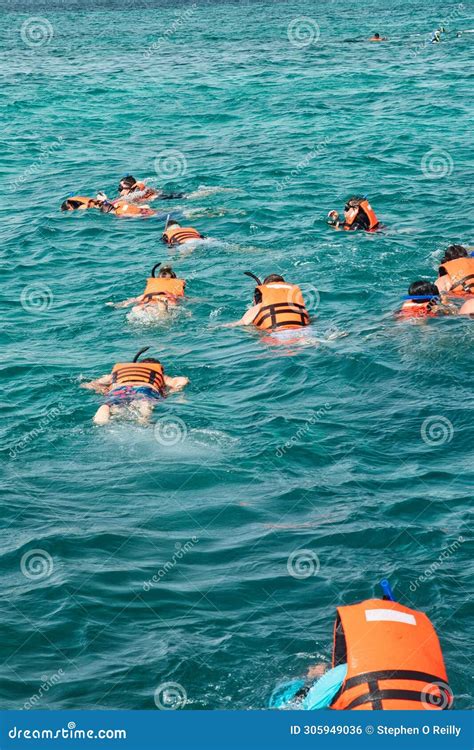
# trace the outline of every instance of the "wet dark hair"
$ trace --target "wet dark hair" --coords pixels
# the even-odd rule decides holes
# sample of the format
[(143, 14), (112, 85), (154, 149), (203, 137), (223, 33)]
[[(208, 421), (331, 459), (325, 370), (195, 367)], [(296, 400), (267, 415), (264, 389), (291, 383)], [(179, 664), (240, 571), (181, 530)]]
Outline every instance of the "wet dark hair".
[(347, 200), (345, 206), (345, 210), (348, 210), (349, 208), (358, 207), (360, 204), (364, 199), (362, 196), (353, 196)]
[(119, 187), (119, 192), (124, 189), (132, 189), (136, 184), (136, 180), (132, 175), (128, 175), (120, 180)]
[[(411, 284), (408, 290), (408, 295), (415, 297), (420, 296), (427, 297), (431, 297), (434, 304), (436, 304), (441, 294), (435, 284), (424, 280), (418, 280)], [(412, 301), (418, 304), (424, 304), (429, 300), (415, 300)]]
[(68, 199), (62, 203), (61, 208), (62, 211), (66, 211), (71, 209), (75, 210), (79, 208), (83, 205), (83, 201), (81, 201), (73, 199)]
[(169, 220), (167, 224), (167, 228), (169, 228), (171, 226), (180, 226), (179, 222), (178, 222), (175, 220)]
[(446, 249), (443, 257), (440, 263), (445, 263), (459, 258), (468, 256), (468, 251), (464, 246), (455, 244), (450, 246)]
[(160, 270), (158, 274), (158, 277), (163, 278), (167, 278), (176, 279), (177, 277), (171, 266), (163, 266)]
[(379, 33), (375, 33), (372, 35), (376, 38), (380, 38), (380, 34)]
[(160, 360), (159, 360), (155, 358), (145, 358), (139, 361), (142, 363), (152, 363), (161, 364)]
[(264, 284), (266, 284), (276, 282), (285, 282), (284, 278), (280, 275), (276, 274), (272, 274), (264, 278), (263, 283)]

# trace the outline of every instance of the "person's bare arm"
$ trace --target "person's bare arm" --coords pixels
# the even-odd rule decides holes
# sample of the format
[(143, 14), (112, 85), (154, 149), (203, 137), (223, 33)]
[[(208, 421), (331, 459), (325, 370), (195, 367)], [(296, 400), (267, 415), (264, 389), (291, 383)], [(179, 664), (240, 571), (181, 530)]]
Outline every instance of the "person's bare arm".
[(255, 319), (260, 309), (260, 303), (251, 307), (243, 316), (240, 320), (232, 323), (227, 324), (223, 327), (231, 327), (251, 325)]
[(165, 385), (166, 385), (170, 392), (174, 392), (181, 391), (189, 382), (189, 378), (185, 377), (171, 377), (165, 375), (164, 378)]
[(143, 299), (144, 295), (140, 295), (140, 296), (132, 298), (130, 298), (121, 302), (115, 303), (110, 302), (106, 303), (108, 306), (112, 306), (118, 309), (121, 308), (127, 307), (133, 304), (140, 303)]
[(441, 276), (436, 279), (435, 284), (440, 292), (449, 292), (451, 287), (451, 281), (449, 275), (443, 275), (445, 276)]
[(86, 389), (93, 390), (98, 393), (106, 393), (112, 383), (112, 376), (109, 372), (109, 374), (102, 376), (99, 378), (90, 382), (82, 383), (80, 387)]

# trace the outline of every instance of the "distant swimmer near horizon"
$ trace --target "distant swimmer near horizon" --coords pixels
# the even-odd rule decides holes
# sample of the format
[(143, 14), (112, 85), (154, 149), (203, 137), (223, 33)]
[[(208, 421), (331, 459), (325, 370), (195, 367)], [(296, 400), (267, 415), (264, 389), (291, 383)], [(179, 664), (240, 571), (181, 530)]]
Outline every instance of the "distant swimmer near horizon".
[(379, 33), (374, 33), (372, 37), (370, 37), (368, 41), (372, 42), (376, 42), (387, 41), (387, 38), (385, 37), (381, 37)]
[(383, 226), (379, 221), (372, 207), (366, 197), (356, 196), (352, 196), (347, 202), (344, 209), (344, 221), (340, 220), (339, 213), (335, 210), (330, 211), (328, 215), (328, 224), (337, 230), (342, 229), (347, 231), (362, 230), (368, 232), (375, 232)]
[(168, 220), (165, 227), (162, 237), (162, 241), (170, 246), (178, 245), (197, 240), (204, 239), (206, 238), (197, 231), (194, 227), (182, 226), (176, 220)]
[(157, 263), (152, 269), (150, 277), (148, 277), (145, 289), (141, 295), (125, 300), (114, 305), (117, 308), (122, 308), (135, 304), (136, 306), (132, 310), (137, 311), (146, 307), (150, 309), (155, 307), (158, 312), (168, 312), (169, 305), (175, 306), (183, 297), (185, 293), (186, 281), (177, 277), (171, 266), (161, 266), (157, 277), (155, 273), (162, 263)]
[(383, 598), (373, 598), (354, 604), (337, 607), (333, 633), (332, 668), (322, 662), (312, 666), (304, 677), (279, 686), (274, 690), (269, 702), (269, 708), (311, 710), (331, 709), (336, 710), (421, 710), (425, 708), (443, 710), (451, 708), (453, 700), (440, 643), (435, 628), (425, 613), (405, 606), (395, 601), (389, 582), (384, 580), (380, 582), (384, 593)]
[(275, 274), (268, 275), (261, 283), (259, 278), (249, 271), (244, 273), (255, 279), (258, 284), (254, 292), (254, 304), (243, 316), (240, 320), (226, 325), (226, 327), (244, 326), (253, 325), (263, 331), (271, 331), (297, 329), (310, 325), (310, 319), (301, 290), (297, 285), (286, 282), (282, 276)]
[(167, 394), (181, 391), (189, 382), (188, 377), (170, 377), (165, 374), (164, 369), (160, 361), (154, 358), (138, 359), (150, 347), (146, 347), (139, 351), (131, 362), (123, 362), (115, 364), (111, 373), (90, 382), (81, 384), (82, 388), (92, 390), (105, 396), (105, 403), (100, 406), (93, 418), (94, 423), (101, 426), (107, 424), (112, 416), (118, 416), (134, 407), (138, 413), (137, 418), (140, 423), (147, 424), (157, 402), (165, 398)]
[(461, 297), (474, 295), (474, 258), (469, 253), (467, 248), (461, 245), (451, 245), (446, 250), (440, 264), (436, 285), (439, 290), (448, 294)]

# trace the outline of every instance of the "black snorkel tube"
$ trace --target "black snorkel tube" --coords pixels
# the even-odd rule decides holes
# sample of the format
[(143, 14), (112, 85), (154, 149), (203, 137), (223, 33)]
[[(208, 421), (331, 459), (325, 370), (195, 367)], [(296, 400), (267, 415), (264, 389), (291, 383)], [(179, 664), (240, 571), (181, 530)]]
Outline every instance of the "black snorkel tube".
[(156, 264), (155, 265), (152, 269), (151, 273), (151, 277), (154, 278), (155, 278), (155, 273), (156, 269), (160, 267), (161, 266), (161, 262), (160, 262)]
[(263, 283), (261, 281), (256, 275), (249, 271), (245, 271), (244, 274), (254, 279), (257, 283), (259, 286)]
[(150, 346), (146, 346), (137, 353), (132, 361), (135, 363), (138, 362), (140, 356), (144, 353), (150, 349)]

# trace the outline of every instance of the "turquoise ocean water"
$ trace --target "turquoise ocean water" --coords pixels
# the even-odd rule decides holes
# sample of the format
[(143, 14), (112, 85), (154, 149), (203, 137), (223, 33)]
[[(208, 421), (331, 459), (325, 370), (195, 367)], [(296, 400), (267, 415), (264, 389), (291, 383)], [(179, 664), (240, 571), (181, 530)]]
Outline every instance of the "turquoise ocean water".
[[(0, 700), (3, 708), (155, 708), (155, 690), (166, 705), (177, 691), (190, 709), (265, 707), (275, 685), (303, 673), (311, 663), (329, 658), (335, 607), (374, 595), (378, 579), (388, 575), (400, 601), (427, 612), (439, 633), (457, 708), (470, 707), (468, 514), (472, 490), (472, 321), (449, 319), (418, 326), (395, 323), (392, 316), (411, 280), (434, 277), (443, 248), (454, 242), (472, 243), (472, 33), (457, 37), (455, 31), (474, 29), (472, 6), (440, 2), (271, 2), (195, 2), (98, 4), (80, 11), (77, 3), (3, 3), (1, 19), (2, 132), (0, 224), (4, 313), (2, 320), (2, 563)], [(82, 379), (98, 377), (148, 343), (172, 374), (189, 376), (189, 388), (159, 406), (148, 429), (124, 420), (99, 429), (90, 422), (100, 398), (79, 388)], [(200, 229), (210, 238), (186, 253), (168, 252), (160, 242), (164, 216), (125, 222), (93, 212), (61, 215), (59, 205), (69, 193), (113, 195), (119, 178), (126, 172), (191, 196), (158, 206)], [(253, 331), (220, 327), (243, 314), (254, 289), (244, 270), (263, 276), (276, 271), (302, 287), (314, 318), (310, 336), (302, 341), (264, 339)], [(188, 282), (189, 300), (169, 323), (154, 327), (127, 320), (127, 312), (104, 305), (140, 293), (151, 265), (168, 259)], [(366, 193), (388, 229), (381, 235), (335, 233), (325, 225), (325, 215), (353, 193)], [(426, 45), (429, 34), (442, 21), (449, 32), (442, 45)], [(377, 30), (391, 39), (381, 46), (346, 40), (366, 37)]]

